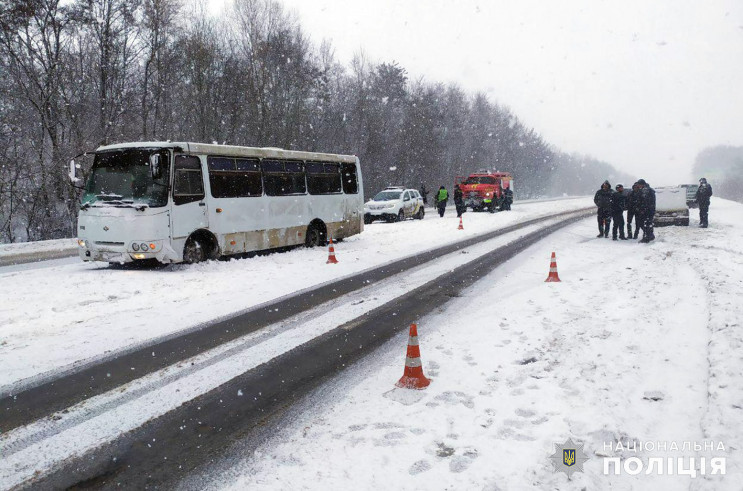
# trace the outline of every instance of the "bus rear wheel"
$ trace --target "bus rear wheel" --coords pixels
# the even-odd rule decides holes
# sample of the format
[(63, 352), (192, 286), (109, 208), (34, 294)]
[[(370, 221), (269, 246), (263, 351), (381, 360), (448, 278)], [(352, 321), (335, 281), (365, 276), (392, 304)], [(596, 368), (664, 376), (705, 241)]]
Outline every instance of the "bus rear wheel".
[(324, 245), (326, 238), (326, 232), (324, 226), (320, 223), (316, 223), (312, 222), (308, 227), (306, 232), (305, 241), (305, 247), (316, 247)]
[(198, 239), (191, 237), (187, 241), (184, 247), (183, 259), (185, 263), (192, 264), (198, 263), (204, 261), (206, 257), (206, 253), (204, 247)]

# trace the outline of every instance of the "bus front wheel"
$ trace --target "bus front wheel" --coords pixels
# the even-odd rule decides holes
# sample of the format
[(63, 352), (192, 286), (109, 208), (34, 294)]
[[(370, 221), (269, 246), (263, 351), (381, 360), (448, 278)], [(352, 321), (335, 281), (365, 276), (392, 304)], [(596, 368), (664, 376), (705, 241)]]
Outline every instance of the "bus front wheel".
[(206, 255), (204, 247), (198, 239), (191, 237), (187, 241), (184, 247), (183, 259), (185, 263), (192, 264), (198, 263), (204, 261)]

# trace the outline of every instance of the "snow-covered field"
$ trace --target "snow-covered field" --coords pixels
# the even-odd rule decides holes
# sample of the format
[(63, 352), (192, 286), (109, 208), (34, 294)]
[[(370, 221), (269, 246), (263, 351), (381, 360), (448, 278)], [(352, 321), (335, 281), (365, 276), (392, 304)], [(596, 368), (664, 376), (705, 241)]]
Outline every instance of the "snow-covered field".
[(377, 223), (367, 226), (363, 233), (336, 245), (337, 265), (326, 265), (327, 251), (322, 248), (313, 250), (299, 249), (284, 253), (239, 260), (211, 262), (191, 266), (179, 265), (147, 270), (114, 270), (101, 263), (68, 263), (42, 268), (35, 264), (0, 269), (0, 365), (0, 392), (11, 390), (13, 384), (101, 357), (197, 326), (213, 319), (230, 315), (303, 289), (326, 283), (330, 288), (334, 280), (422, 251), (533, 218), (593, 205), (588, 197), (515, 205), (512, 212), (496, 213), (465, 213), (465, 231), (457, 230), (458, 221), (450, 209), (444, 220), (430, 212), (423, 221), (410, 220), (396, 224)]
[[(493, 272), (464, 295), (420, 320), (418, 329), (424, 372), (434, 380), (423, 392), (393, 389), (402, 372), (407, 335), (400, 335), (314, 393), (283, 417), (274, 436), (250, 453), (248, 444), (237, 444), (222, 463), (183, 484), (190, 489), (468, 489), (507, 490), (534, 489), (741, 489), (743, 478), (743, 335), (740, 322), (743, 317), (743, 205), (713, 198), (709, 230), (675, 226), (656, 230), (657, 240), (649, 245), (595, 238), (596, 226), (593, 217), (557, 232)], [(569, 438), (584, 443), (588, 459), (583, 473), (573, 473), (572, 480), (554, 471), (549, 456)], [(673, 475), (658, 475), (657, 467), (647, 474), (649, 460), (664, 456), (664, 474), (668, 474), (667, 458), (693, 459), (698, 472), (702, 456), (707, 460), (706, 474), (693, 479), (674, 467)], [(603, 457), (639, 458), (645, 466), (638, 475), (603, 473)], [(666, 444), (666, 450), (616, 451), (616, 442)], [(545, 283), (551, 251), (556, 251), (561, 283)], [(711, 475), (710, 459), (726, 458), (726, 475)], [(713, 442), (714, 450), (688, 451), (684, 446)]]

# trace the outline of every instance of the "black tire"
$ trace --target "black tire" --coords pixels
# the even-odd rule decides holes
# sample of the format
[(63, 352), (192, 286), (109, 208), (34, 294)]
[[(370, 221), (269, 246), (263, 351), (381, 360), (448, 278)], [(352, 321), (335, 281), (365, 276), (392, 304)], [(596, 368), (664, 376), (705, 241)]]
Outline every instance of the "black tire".
[(425, 214), (425, 212), (423, 206), (421, 206), (418, 212), (415, 217), (416, 219), (421, 220), (424, 218)]
[(373, 219), (370, 214), (365, 214), (364, 217), (364, 224), (371, 224), (373, 221)]
[(396, 220), (397, 222), (401, 222), (404, 221), (405, 218), (404, 211), (401, 209), (398, 213)]
[(318, 247), (323, 245), (323, 232), (317, 224), (310, 224), (307, 229), (305, 239), (305, 246), (310, 248), (314, 247)]
[(184, 248), (183, 257), (183, 261), (188, 264), (195, 264), (204, 261), (206, 258), (206, 252), (204, 248), (202, 243), (197, 239), (191, 236), (186, 242)]

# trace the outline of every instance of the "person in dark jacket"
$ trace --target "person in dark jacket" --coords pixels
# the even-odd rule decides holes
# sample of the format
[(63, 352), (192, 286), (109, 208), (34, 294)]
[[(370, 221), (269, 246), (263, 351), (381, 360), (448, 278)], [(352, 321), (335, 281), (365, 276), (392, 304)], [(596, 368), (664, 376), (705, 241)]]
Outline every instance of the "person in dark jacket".
[(441, 186), (437, 193), (436, 198), (436, 204), (440, 217), (444, 216), (446, 205), (449, 197), (448, 192), (444, 186)]
[(464, 212), (466, 211), (466, 207), (464, 203), (463, 194), (459, 185), (456, 184), (454, 194), (454, 201), (457, 213), (457, 217), (461, 217)]
[[(638, 212), (638, 204), (640, 196), (640, 191), (638, 183), (634, 183), (627, 199), (627, 238), (632, 239), (637, 239), (641, 228)], [(632, 229), (632, 225), (633, 217), (635, 222), (635, 231), (633, 236)]]
[(640, 198), (638, 202), (638, 216), (642, 224), (643, 234), (643, 238), (639, 241), (642, 243), (647, 243), (655, 239), (653, 223), (656, 205), (655, 191), (648, 185), (644, 179), (641, 179), (637, 181), (640, 188)]
[(704, 228), (708, 228), (708, 213), (710, 202), (710, 197), (713, 195), (711, 186), (707, 182), (706, 178), (701, 178), (699, 182), (699, 187), (697, 190), (695, 197), (699, 207), (700, 224), (699, 227)]
[(611, 205), (613, 192), (610, 184), (608, 180), (606, 180), (595, 194), (594, 201), (597, 207), (597, 218), (599, 230), (598, 238), (603, 237), (608, 238), (611, 221), (612, 213)]
[(511, 210), (511, 206), (513, 202), (513, 193), (509, 186), (508, 188), (505, 188), (503, 198), (503, 203), (502, 210), (507, 211)]
[(421, 185), (420, 191), (421, 197), (422, 197), (424, 206), (428, 206), (426, 205), (428, 204), (427, 197), (429, 193), (430, 192), (426, 189), (425, 185)]
[(626, 240), (627, 238), (624, 233), (624, 225), (625, 223), (623, 214), (625, 209), (627, 209), (627, 197), (624, 193), (624, 188), (622, 184), (617, 184), (615, 188), (616, 192), (612, 196), (612, 201), (611, 205), (613, 224), (612, 233), (612, 237), (616, 242), (618, 231), (620, 240)]

